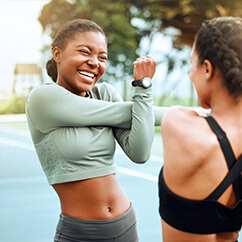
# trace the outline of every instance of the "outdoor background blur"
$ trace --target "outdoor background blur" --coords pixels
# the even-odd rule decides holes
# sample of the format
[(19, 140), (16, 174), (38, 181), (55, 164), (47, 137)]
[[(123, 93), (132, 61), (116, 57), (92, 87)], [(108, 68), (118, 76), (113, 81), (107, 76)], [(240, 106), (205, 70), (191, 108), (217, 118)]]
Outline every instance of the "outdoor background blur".
[[(154, 105), (161, 106), (181, 105), (188, 106), (199, 106), (195, 91), (189, 79), (190, 53), (195, 33), (201, 25), (204, 20), (220, 16), (242, 16), (242, 0), (110, 0), (0, 0), (0, 170), (0, 241), (7, 242), (47, 242), (52, 240), (60, 210), (58, 206), (59, 202), (55, 193), (49, 187), (39, 163), (31, 140), (26, 121), (25, 112), (25, 102), (30, 91), (43, 83), (52, 81), (46, 72), (45, 65), (47, 60), (51, 58), (51, 45), (52, 39), (61, 25), (70, 20), (77, 18), (86, 18), (94, 21), (103, 27), (108, 39), (108, 55), (107, 70), (101, 81), (109, 82), (116, 87), (126, 101), (132, 98), (132, 89), (131, 85), (133, 69), (133, 62), (137, 57), (152, 54), (157, 62), (157, 70), (153, 80)], [(161, 241), (161, 233), (160, 218), (158, 214), (157, 175), (162, 164), (162, 142), (159, 128), (157, 128), (150, 161), (143, 166), (135, 166), (124, 156), (117, 151), (116, 160), (120, 168), (119, 177), (122, 186), (135, 207), (138, 223), (138, 230), (141, 242), (151, 242)]]
[(51, 55), (50, 47), (52, 38), (61, 25), (69, 20), (77, 18), (85, 18), (93, 20), (102, 26), (107, 34), (109, 46), (109, 59), (106, 73), (102, 80), (113, 84), (123, 96), (126, 101), (132, 97), (130, 83), (132, 79), (133, 62), (137, 57), (151, 53), (157, 61), (157, 71), (153, 81), (155, 105), (169, 106), (174, 104), (191, 105), (198, 105), (197, 98), (188, 76), (190, 50), (196, 31), (204, 20), (219, 16), (231, 15), (242, 16), (242, 4), (241, 0), (146, 0), (34, 0), (0, 0), (0, 48), (1, 52), (0, 64), (1, 68), (0, 85), (0, 114), (24, 113), (24, 108), (26, 97), (32, 88), (50, 80), (46, 73), (45, 64)]

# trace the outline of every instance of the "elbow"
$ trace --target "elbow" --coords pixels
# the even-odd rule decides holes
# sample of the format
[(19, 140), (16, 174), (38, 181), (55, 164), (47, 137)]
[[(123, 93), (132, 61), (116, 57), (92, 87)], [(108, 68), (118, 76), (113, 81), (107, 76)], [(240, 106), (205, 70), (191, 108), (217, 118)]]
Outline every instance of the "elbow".
[(138, 164), (143, 164), (147, 162), (149, 160), (150, 156), (150, 152), (147, 153), (146, 151), (145, 155), (143, 152), (140, 152), (144, 154), (137, 154), (134, 156), (133, 156), (131, 160), (135, 163)]
[(146, 160), (133, 161), (135, 162), (133, 163), (140, 164), (145, 164), (146, 163), (148, 159)]

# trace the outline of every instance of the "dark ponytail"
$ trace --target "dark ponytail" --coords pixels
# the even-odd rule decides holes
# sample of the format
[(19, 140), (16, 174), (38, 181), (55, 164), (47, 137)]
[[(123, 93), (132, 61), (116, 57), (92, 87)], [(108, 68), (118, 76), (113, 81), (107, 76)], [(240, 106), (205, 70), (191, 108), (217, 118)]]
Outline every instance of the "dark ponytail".
[(57, 80), (57, 65), (54, 59), (52, 57), (46, 64), (47, 74), (51, 77), (54, 82), (58, 81)]
[(242, 95), (242, 45), (241, 47), (242, 39), (242, 19), (237, 17), (219, 17), (205, 22), (199, 30), (196, 37), (195, 42), (195, 48), (199, 55), (200, 64), (202, 64), (205, 59), (209, 60), (209, 61), (220, 69), (223, 75), (224, 84), (232, 95), (236, 98)]

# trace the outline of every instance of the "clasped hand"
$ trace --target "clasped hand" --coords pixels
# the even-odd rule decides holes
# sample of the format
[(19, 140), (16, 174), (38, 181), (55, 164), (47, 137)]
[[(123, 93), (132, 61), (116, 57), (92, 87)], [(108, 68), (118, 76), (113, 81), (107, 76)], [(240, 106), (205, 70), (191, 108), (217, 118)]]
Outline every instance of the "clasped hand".
[(146, 57), (141, 57), (136, 59), (133, 64), (134, 66), (134, 80), (136, 80), (140, 79), (144, 77), (149, 77), (151, 80), (153, 76), (154, 76), (156, 68), (156, 62), (154, 58), (149, 54), (150, 55), (144, 56)]

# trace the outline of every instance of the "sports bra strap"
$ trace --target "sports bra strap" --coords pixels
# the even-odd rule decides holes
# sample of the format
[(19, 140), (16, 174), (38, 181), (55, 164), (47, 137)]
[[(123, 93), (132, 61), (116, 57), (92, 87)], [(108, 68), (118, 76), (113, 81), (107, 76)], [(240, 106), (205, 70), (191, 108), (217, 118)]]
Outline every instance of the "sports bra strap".
[(230, 170), (234, 163), (235, 163), (236, 159), (233, 152), (232, 148), (227, 138), (226, 134), (221, 128), (214, 118), (211, 116), (209, 116), (205, 118), (210, 126), (212, 130), (213, 130), (217, 137), (221, 147), (227, 163), (229, 170)]
[[(232, 167), (238, 167), (237, 163), (242, 162), (242, 154), (236, 163), (236, 159), (229, 141), (227, 138), (226, 134), (221, 128), (214, 118), (211, 116), (205, 118), (210, 126), (212, 130), (213, 130), (217, 137), (221, 147), (229, 169), (231, 171)], [(225, 178), (220, 184), (206, 199), (218, 199), (228, 187), (230, 185), (233, 183), (233, 187), (237, 200), (238, 200), (242, 199), (242, 180), (240, 174), (241, 170), (239, 170), (237, 175), (232, 181), (230, 180), (234, 177), (228, 178), (226, 177), (229, 177), (230, 171)], [(229, 184), (227, 183), (230, 182)]]
[[(231, 169), (227, 175), (224, 179), (212, 194), (205, 199), (206, 200), (214, 199), (217, 200), (223, 193), (233, 182), (239, 178), (241, 179), (241, 175), (242, 167), (242, 154), (237, 161)], [(242, 193), (241, 191), (240, 189), (240, 193)], [(241, 180), (240, 179), (240, 184), (241, 182)]]

